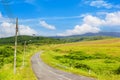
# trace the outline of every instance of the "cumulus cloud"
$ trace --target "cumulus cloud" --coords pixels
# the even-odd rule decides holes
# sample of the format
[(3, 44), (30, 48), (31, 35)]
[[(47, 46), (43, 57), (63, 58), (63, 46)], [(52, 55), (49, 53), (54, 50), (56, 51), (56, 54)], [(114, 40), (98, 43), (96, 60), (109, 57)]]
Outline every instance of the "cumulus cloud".
[[(7, 22), (4, 22), (0, 24), (0, 29), (1, 27), (0, 32), (0, 37), (5, 37), (14, 36), (15, 34), (15, 24)], [(33, 29), (28, 26), (24, 25), (19, 25), (19, 31), (20, 35), (28, 35), (37, 34), (37, 32)]]
[(100, 18), (90, 15), (88, 15), (84, 17), (83, 21), (84, 23), (92, 26), (95, 27), (101, 26), (104, 22), (105, 21), (100, 19)]
[(79, 35), (87, 33), (97, 33), (102, 30), (100, 28), (104, 26), (110, 27), (108, 26), (117, 27), (119, 26), (120, 28), (120, 11), (117, 12), (109, 13), (107, 13), (104, 19), (100, 19), (100, 18), (95, 16), (89, 15), (84, 16), (83, 21), (84, 22), (80, 25), (77, 25), (73, 28), (75, 29), (67, 30), (63, 33), (59, 33), (58, 36), (65, 36), (76, 35), (80, 34)]
[(105, 20), (105, 24), (103, 25), (116, 26), (120, 26), (120, 11), (112, 13), (107, 13)]
[(74, 29), (72, 30), (68, 30), (64, 33), (58, 34), (60, 36), (65, 36), (76, 35), (88, 33), (96, 33), (100, 31), (100, 29), (96, 27), (93, 27), (87, 24), (82, 24), (84, 25), (76, 25)]
[[(15, 26), (17, 25), (14, 24), (14, 20), (13, 19), (9, 19), (5, 17), (3, 17), (3, 16), (0, 11), (0, 38), (3, 37), (7, 37), (16, 35), (15, 34)], [(22, 35), (30, 35), (37, 34), (37, 31), (36, 31), (29, 26), (25, 25), (18, 25), (19, 27), (19, 34)]]
[(51, 30), (55, 30), (56, 29), (54, 25), (51, 25), (47, 23), (44, 21), (40, 21), (40, 25), (45, 28)]
[(20, 25), (19, 28), (21, 36), (22, 35), (30, 35), (37, 34), (37, 32), (33, 29), (28, 26), (24, 25)]

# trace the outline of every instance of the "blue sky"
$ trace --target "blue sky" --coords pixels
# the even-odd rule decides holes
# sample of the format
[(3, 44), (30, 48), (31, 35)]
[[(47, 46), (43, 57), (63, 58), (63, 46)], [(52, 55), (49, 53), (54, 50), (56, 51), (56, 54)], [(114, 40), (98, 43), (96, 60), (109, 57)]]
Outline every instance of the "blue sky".
[(4, 1), (1, 0), (0, 5), (0, 20), (1, 18), (0, 25), (1, 28), (0, 33), (0, 37), (10, 36), (14, 34), (14, 24), (13, 19), (11, 21), (11, 18), (14, 18), (18, 17), (19, 19), (19, 34), (26, 35), (31, 35), (33, 34), (45, 36), (65, 36), (82, 34), (89, 33), (97, 33), (101, 31), (105, 31), (112, 32), (110, 31), (116, 32), (120, 32), (120, 0), (8, 0)]

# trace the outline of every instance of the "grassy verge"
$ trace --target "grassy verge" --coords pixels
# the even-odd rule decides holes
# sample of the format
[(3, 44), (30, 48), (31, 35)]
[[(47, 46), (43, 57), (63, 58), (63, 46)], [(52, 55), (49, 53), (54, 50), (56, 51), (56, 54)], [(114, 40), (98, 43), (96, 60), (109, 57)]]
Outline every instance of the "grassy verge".
[[(90, 41), (74, 43), (66, 44), (51, 45), (47, 46), (43, 46), (44, 50), (44, 52), (41, 56), (42, 60), (51, 66), (55, 68), (69, 72), (75, 73), (75, 74), (88, 76), (96, 78), (100, 80), (120, 80), (120, 48), (119, 50), (120, 44), (120, 39), (108, 39), (106, 40)], [(44, 47), (46, 47), (46, 51), (45, 49)]]
[(25, 64), (24, 68), (22, 65), (23, 53), (23, 49), (22, 51), (23, 47), (21, 45), (20, 47), (19, 45), (18, 50), (22, 50), (21, 51), (18, 55), (17, 53), (17, 66), (16, 71), (17, 71), (15, 75), (13, 72), (13, 62), (11, 63), (7, 63), (3, 65), (0, 69), (0, 80), (37, 80), (32, 70), (31, 63), (30, 59), (33, 54), (40, 49), (37, 49), (39, 48), (33, 45), (29, 45), (28, 47), (27, 45), (26, 51), (25, 60)]

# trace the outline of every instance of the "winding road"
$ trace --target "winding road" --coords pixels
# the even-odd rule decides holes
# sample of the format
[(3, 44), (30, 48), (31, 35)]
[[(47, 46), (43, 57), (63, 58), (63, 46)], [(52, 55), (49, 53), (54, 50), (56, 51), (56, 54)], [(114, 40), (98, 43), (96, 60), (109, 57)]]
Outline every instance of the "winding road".
[(31, 60), (32, 66), (32, 68), (38, 80), (95, 80), (93, 78), (85, 77), (84, 76), (80, 76), (73, 74), (65, 72), (58, 70), (55, 69), (47, 65), (43, 62), (42, 61), (39, 56), (41, 56), (39, 55), (43, 52), (38, 52), (40, 53), (36, 53), (36, 54), (32, 56)]

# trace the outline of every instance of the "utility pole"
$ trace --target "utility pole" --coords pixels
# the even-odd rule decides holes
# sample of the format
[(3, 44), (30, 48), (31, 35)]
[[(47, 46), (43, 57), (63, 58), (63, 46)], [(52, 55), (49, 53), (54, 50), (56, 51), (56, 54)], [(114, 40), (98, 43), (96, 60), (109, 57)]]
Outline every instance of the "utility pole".
[(25, 59), (26, 47), (26, 40), (24, 43), (24, 48), (23, 59), (23, 68), (25, 64)]
[(14, 57), (14, 74), (16, 74), (16, 59), (17, 47), (17, 41), (18, 29), (18, 18), (16, 18), (16, 24), (15, 37), (15, 44)]

